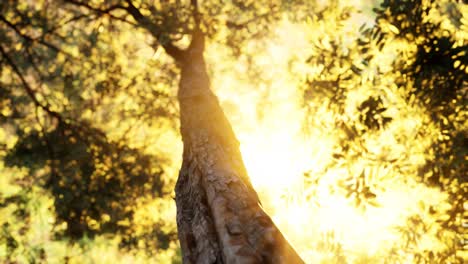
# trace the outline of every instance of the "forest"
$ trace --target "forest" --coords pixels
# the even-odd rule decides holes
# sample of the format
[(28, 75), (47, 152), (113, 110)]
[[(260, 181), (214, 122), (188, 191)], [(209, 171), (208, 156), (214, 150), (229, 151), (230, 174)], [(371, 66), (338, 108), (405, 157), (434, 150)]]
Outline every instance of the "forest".
[(0, 0), (0, 263), (318, 263), (329, 264), (418, 263), (468, 263), (468, 165), (468, 2), (459, 0), (223, 0)]

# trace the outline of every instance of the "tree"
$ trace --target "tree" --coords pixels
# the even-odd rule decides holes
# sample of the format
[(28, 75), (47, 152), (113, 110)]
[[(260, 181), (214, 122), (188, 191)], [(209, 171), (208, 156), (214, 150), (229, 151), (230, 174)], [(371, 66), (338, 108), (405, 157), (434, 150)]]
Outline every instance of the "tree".
[[(19, 81), (29, 100), (48, 117), (37, 117), (41, 130), (37, 133), (27, 133), (12, 153), (9, 164), (19, 164), (25, 160), (21, 155), (44, 151), (50, 156), (39, 163), (38, 168), (51, 161), (49, 179), (45, 183), (59, 199), (55, 206), (58, 213), (68, 225), (67, 233), (73, 237), (79, 237), (86, 233), (92, 233), (88, 218), (101, 220), (109, 202), (99, 197), (86, 195), (89, 205), (83, 205), (81, 198), (86, 193), (100, 193), (112, 185), (127, 186), (140, 193), (131, 183), (140, 178), (145, 184), (144, 192), (153, 192), (162, 189), (162, 185), (147, 178), (155, 171), (144, 171), (151, 158), (141, 155), (118, 142), (111, 144), (104, 134), (90, 124), (54, 109), (50, 102), (41, 100), (25, 75), (32, 70), (40, 83), (58, 79), (63, 81), (64, 89), (70, 89), (76, 79), (73, 72), (65, 73), (67, 64), (74, 56), (64, 50), (64, 43), (54, 44), (63, 38), (59, 32), (61, 25), (80, 20), (98, 21), (103, 18), (118, 21), (122, 21), (147, 31), (167, 54), (174, 59), (181, 72), (178, 96), (180, 110), (181, 132), (184, 145), (183, 163), (176, 189), (176, 201), (178, 209), (178, 225), (184, 263), (301, 263), (302, 261), (261, 207), (257, 194), (250, 183), (239, 150), (237, 140), (214, 95), (209, 89), (209, 79), (203, 56), (205, 35), (215, 34), (215, 26), (223, 24), (239, 31), (250, 30), (251, 24), (263, 25), (270, 20), (276, 18), (280, 3), (254, 3), (233, 2), (232, 11), (247, 14), (247, 18), (242, 24), (235, 21), (216, 21), (223, 6), (214, 2), (204, 3), (205, 9), (198, 8), (197, 1), (168, 3), (161, 2), (159, 10), (151, 3), (127, 1), (107, 1), (98, 4), (69, 0), (64, 8), (50, 14), (40, 10), (48, 7), (48, 1), (23, 8), (16, 6), (14, 2), (6, 2), (2, 7), (11, 18), (5, 15), (1, 17), (8, 41), (21, 43), (19, 50), (26, 51), (27, 56), (16, 59), (14, 52), (2, 46), (0, 50), (4, 64), (9, 67)], [(78, 44), (83, 54), (91, 53), (96, 43), (96, 33), (80, 32), (80, 37), (87, 37), (90, 41)], [(96, 89), (115, 89), (120, 83), (118, 75), (119, 68), (115, 68), (117, 79), (104, 79), (96, 85)], [(67, 56), (61, 67), (53, 72), (35, 64), (56, 60), (61, 56)], [(104, 174), (120, 170), (102, 182), (95, 180), (98, 163), (107, 164)], [(124, 219), (127, 212), (113, 208), (110, 212), (112, 221), (108, 222), (111, 228)], [(110, 200), (132, 199), (125, 189), (115, 192), (117, 188), (111, 188)], [(183, 49), (174, 44), (175, 39), (185, 35), (192, 39), (188, 48)], [(142, 165), (141, 169), (131, 169), (128, 161), (116, 161), (127, 155)], [(80, 150), (80, 159), (63, 157)], [(70, 95), (71, 104), (81, 104), (82, 97), (74, 98)], [(40, 118), (50, 120), (52, 129), (41, 124)], [(241, 41), (245, 34), (233, 35), (233, 41)], [(33, 22), (28, 20), (31, 9), (37, 17)], [(61, 12), (74, 14), (71, 18), (66, 18)], [(63, 146), (51, 143), (58, 140), (63, 142)], [(263, 32), (262, 27), (254, 30), (256, 34)], [(71, 186), (72, 190), (64, 191), (64, 185)], [(99, 230), (106, 230), (104, 224)], [(263, 14), (255, 14), (259, 9)]]
[[(463, 206), (466, 193), (466, 40), (466, 4), (455, 1), (366, 1), (360, 5), (346, 1), (202, 1), (91, 0), (57, 0), (17, 1), (9, 0), (0, 2), (0, 192), (0, 226), (0, 262), (139, 262), (169, 263), (236, 260), (242, 262), (281, 261), (286, 262), (301, 261), (266, 214), (264, 208), (308, 263), (446, 263), (464, 263), (463, 238)], [(255, 140), (275, 138), (269, 142), (279, 157), (259, 154)], [(262, 205), (246, 174), (248, 168), (262, 201)], [(302, 145), (296, 148), (283, 147), (291, 142)], [(278, 174), (286, 180), (278, 188)], [(242, 158), (236, 134), (242, 143)]]
[(184, 263), (302, 263), (301, 259), (288, 243), (261, 207), (259, 199), (248, 178), (239, 149), (237, 140), (215, 96), (209, 89), (209, 80), (203, 57), (203, 34), (199, 31), (194, 33), (192, 41), (181, 63), (182, 71), (178, 95), (181, 112), (181, 131), (184, 144), (184, 158), (176, 189), (176, 201), (178, 205), (178, 215), (179, 237), (184, 256)]

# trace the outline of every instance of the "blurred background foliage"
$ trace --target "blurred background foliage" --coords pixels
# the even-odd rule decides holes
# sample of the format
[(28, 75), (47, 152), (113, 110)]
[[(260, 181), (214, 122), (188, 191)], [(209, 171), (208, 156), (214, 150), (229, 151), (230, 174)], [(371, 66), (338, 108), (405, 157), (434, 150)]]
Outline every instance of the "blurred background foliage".
[[(461, 1), (361, 1), (277, 1), (199, 1), (203, 28), (208, 38), (206, 56), (215, 90), (241, 141), (244, 158), (254, 185), (260, 193), (265, 207), (307, 263), (463, 263), (467, 260), (466, 166), (467, 152), (468, 6)], [(179, 70), (159, 45), (166, 42), (186, 46), (193, 26), (190, 1), (90, 1), (60, 0), (20, 1), (9, 0), (0, 2), (0, 263), (180, 263), (175, 220), (174, 187), (181, 155), (176, 94)], [(161, 31), (152, 33), (131, 16), (129, 6), (134, 6)]]

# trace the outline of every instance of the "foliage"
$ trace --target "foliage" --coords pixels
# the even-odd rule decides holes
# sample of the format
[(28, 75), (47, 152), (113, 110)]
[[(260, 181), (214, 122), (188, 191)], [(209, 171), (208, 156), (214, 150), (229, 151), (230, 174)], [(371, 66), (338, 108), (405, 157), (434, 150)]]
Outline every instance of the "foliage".
[[(383, 1), (380, 7), (374, 9), (376, 16), (376, 25), (360, 27), (360, 34), (351, 45), (341, 49), (342, 41), (331, 42), (328, 46), (317, 45), (318, 50), (310, 58), (322, 59), (315, 54), (344, 50), (345, 58), (334, 53), (330, 63), (312, 61), (324, 66), (317, 77), (308, 77), (305, 85), (304, 96), (312, 112), (316, 106), (311, 95), (328, 95), (331, 106), (342, 116), (337, 124), (344, 136), (333, 156), (336, 160), (328, 166), (327, 170), (341, 164), (363, 160), (370, 167), (391, 168), (409, 179), (403, 180), (407, 185), (410, 178), (431, 186), (436, 186), (448, 194), (449, 208), (439, 209), (421, 202), (422, 209), (428, 212), (440, 225), (436, 236), (447, 244), (445, 249), (440, 251), (435, 249), (418, 252), (421, 236), (433, 228), (427, 219), (416, 215), (409, 218), (408, 224), (397, 229), (402, 235), (405, 251), (413, 246), (413, 263), (442, 263), (447, 262), (464, 263), (460, 253), (464, 245), (462, 233), (463, 205), (467, 190), (465, 157), (467, 148), (466, 141), (466, 79), (468, 39), (461, 31), (466, 25), (462, 13), (466, 6), (454, 2), (408, 1)], [(395, 115), (405, 111), (397, 105), (395, 95), (406, 101), (404, 108), (422, 109), (429, 117), (421, 121), (420, 126), (406, 132), (415, 133), (417, 140), (433, 138), (431, 142), (418, 141), (418, 145), (426, 144), (423, 151), (427, 153), (424, 163), (418, 165), (416, 171), (408, 171), (407, 165), (398, 157), (391, 154), (403, 142), (411, 142), (409, 138), (399, 135), (395, 141), (388, 137), (399, 120)], [(342, 186), (349, 197), (353, 197), (357, 206), (378, 206), (376, 190), (375, 176), (367, 170), (342, 180)], [(378, 158), (373, 155), (369, 139), (376, 136), (394, 143), (387, 148)], [(353, 102), (356, 90), (365, 95), (358, 103)], [(392, 60), (382, 61), (382, 53), (392, 52)], [(411, 158), (411, 149), (400, 153)], [(394, 256), (389, 258), (390, 264), (399, 260)], [(346, 8), (340, 12), (346, 13)]]
[[(298, 119), (301, 136), (313, 138), (299, 142), (304, 152), (291, 153), (287, 147), (276, 161), (267, 151), (257, 154), (253, 148), (243, 148), (243, 155), (254, 184), (260, 193), (265, 207), (306, 260), (321, 263), (463, 263), (463, 213), (467, 189), (466, 176), (467, 132), (466, 115), (468, 46), (466, 4), (453, 1), (386, 1), (359, 6), (343, 1), (200, 1), (196, 10), (192, 1), (97, 1), (60, 0), (20, 1), (7, 0), (0, 3), (0, 212), (0, 262), (143, 263), (180, 263), (176, 235), (173, 190), (181, 155), (176, 94), (179, 71), (171, 58), (173, 48), (186, 46), (198, 18), (208, 39), (206, 54), (215, 89), (244, 147), (266, 139), (269, 145), (281, 146), (293, 136), (275, 137), (275, 133), (296, 132), (291, 120)], [(258, 169), (256, 156), (263, 156), (269, 167)], [(288, 164), (283, 157), (293, 157), (300, 168)], [(366, 229), (357, 228), (358, 219), (366, 219)], [(383, 214), (394, 222), (372, 217)], [(263, 126), (257, 138), (251, 132)], [(297, 187), (293, 175), (296, 171), (299, 175)], [(415, 201), (397, 200), (399, 195)], [(295, 39), (293, 30), (298, 31), (300, 37)]]

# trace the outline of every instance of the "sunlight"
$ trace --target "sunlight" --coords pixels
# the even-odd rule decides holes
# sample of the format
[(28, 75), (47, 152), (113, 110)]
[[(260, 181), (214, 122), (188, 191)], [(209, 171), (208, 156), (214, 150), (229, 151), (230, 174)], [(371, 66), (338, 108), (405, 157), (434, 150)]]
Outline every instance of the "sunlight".
[[(0, 263), (168, 263), (236, 261), (261, 254), (263, 260), (285, 241), (262, 230), (264, 219), (250, 219), (266, 213), (305, 263), (329, 264), (400, 263), (468, 263), (466, 180), (467, 91), (468, 7), (465, 1), (384, 1), (380, 0), (254, 1), (103, 1), (2, 1), (0, 19), (0, 191)], [(238, 211), (256, 202), (255, 196), (234, 193), (245, 181), (239, 155), (242, 159), (261, 204)], [(219, 104), (229, 122), (220, 114)]]
[[(364, 158), (353, 162), (347, 168), (334, 164), (331, 169), (326, 169), (333, 161), (333, 149), (340, 141), (335, 126), (337, 117), (326, 105), (326, 101), (317, 101), (314, 125), (305, 132), (304, 125), (305, 112), (301, 102), (301, 91), (296, 88), (302, 80), (296, 77), (289, 67), (292, 60), (298, 56), (299, 47), (307, 47), (310, 40), (304, 37), (306, 29), (301, 25), (296, 25), (286, 21), (278, 30), (275, 40), (269, 42), (264, 52), (256, 55), (255, 61), (262, 69), (262, 77), (272, 86), (262, 89), (255, 89), (229, 66), (214, 75), (214, 87), (221, 87), (216, 91), (221, 100), (239, 138), (244, 161), (253, 184), (261, 196), (263, 206), (304, 259), (308, 262), (325, 260), (341, 250), (351, 256), (371, 256), (377, 254), (389, 254), (390, 250), (400, 243), (401, 238), (395, 230), (400, 226), (404, 226), (410, 217), (422, 213), (420, 205), (435, 206), (446, 198), (440, 191), (430, 189), (424, 185), (411, 181), (408, 175), (400, 175), (392, 171), (392, 167), (373, 169)], [(425, 160), (424, 151), (431, 143), (429, 139), (417, 142), (410, 136), (403, 141), (398, 136), (416, 134), (425, 115), (420, 110), (410, 108), (390, 84), (386, 91), (393, 102), (389, 110), (396, 120), (380, 134), (371, 134), (364, 142), (372, 155), (386, 159), (395, 159), (407, 154), (406, 160), (398, 159), (400, 163), (409, 162), (409, 174), (413, 173), (419, 164)], [(357, 206), (337, 187), (343, 179), (362, 172), (378, 182), (375, 188), (375, 206)], [(356, 106), (370, 94), (368, 86), (358, 87), (347, 101), (347, 113), (351, 119), (357, 115)], [(315, 189), (304, 178), (304, 173), (309, 173), (316, 184)], [(336, 252), (329, 256), (323, 251)], [(299, 61), (295, 66), (302, 69)], [(218, 48), (217, 59), (221, 56)]]

